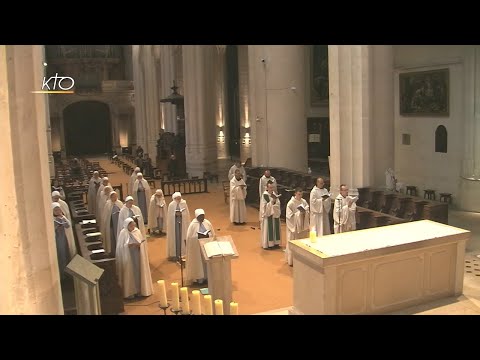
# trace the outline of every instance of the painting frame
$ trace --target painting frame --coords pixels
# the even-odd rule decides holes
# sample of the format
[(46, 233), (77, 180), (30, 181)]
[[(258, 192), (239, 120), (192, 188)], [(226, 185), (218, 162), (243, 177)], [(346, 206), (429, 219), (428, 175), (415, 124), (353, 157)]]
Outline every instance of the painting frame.
[(449, 68), (442, 68), (433, 70), (399, 73), (399, 108), (401, 116), (410, 117), (446, 117), (450, 116), (450, 79)]
[(328, 106), (329, 102), (328, 55), (328, 45), (310, 45), (310, 104), (313, 106)]

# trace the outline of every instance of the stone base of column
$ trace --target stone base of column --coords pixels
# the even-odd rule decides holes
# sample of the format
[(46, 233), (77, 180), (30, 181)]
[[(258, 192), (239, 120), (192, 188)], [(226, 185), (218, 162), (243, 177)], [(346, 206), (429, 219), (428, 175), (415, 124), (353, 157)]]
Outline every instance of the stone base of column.
[(203, 145), (199, 146), (193, 145), (187, 145), (186, 150), (186, 168), (188, 173), (190, 177), (195, 176), (202, 177), (205, 171), (216, 172), (217, 149), (216, 145), (207, 146)]

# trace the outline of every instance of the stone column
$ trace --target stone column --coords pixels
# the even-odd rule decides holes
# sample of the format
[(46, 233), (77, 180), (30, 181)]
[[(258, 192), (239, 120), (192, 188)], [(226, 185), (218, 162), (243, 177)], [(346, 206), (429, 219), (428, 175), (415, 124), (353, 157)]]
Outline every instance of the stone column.
[(249, 116), (249, 70), (248, 49), (248, 45), (238, 45), (238, 52), (239, 91), (240, 121), (240, 161), (245, 162), (247, 158), (251, 157), (251, 120)]
[(393, 77), (393, 58), (391, 46), (333, 45), (329, 47), (329, 77), (330, 145), (330, 172), (331, 190), (334, 194), (338, 194), (339, 184), (344, 183), (353, 188), (369, 186), (382, 186), (385, 182), (384, 172), (389, 167), (394, 167)]
[(281, 167), (307, 172), (307, 145), (305, 140), (307, 136), (307, 125), (305, 113), (305, 53), (303, 45), (276, 45), (258, 46), (248, 46), (249, 57), (249, 80), (250, 106), (251, 110), (249, 118), (256, 122), (252, 126), (252, 161), (254, 165), (262, 165), (272, 167)]
[(0, 50), (0, 122), (2, 126), (2, 140), (0, 144), (0, 162), (4, 169), (9, 169), (9, 175), (0, 177), (0, 186), (4, 189), (8, 189), (0, 201), (0, 233), (2, 240), (0, 244), (0, 314), (63, 314), (63, 308), (57, 259), (51, 205), (46, 119), (48, 103), (47, 95), (30, 93), (41, 88), (44, 71), (43, 66), (44, 58), (42, 46), (1, 45)]
[(216, 45), (215, 62), (215, 108), (216, 126), (215, 130), (217, 138), (217, 159), (226, 159), (229, 155), (228, 147), (229, 137), (228, 135), (229, 131), (228, 124), (226, 121), (226, 103), (225, 105), (226, 97), (226, 68), (225, 64), (226, 60), (226, 45)]
[[(143, 52), (143, 45), (132, 45), (132, 55), (134, 90), (135, 117), (136, 131), (136, 145), (142, 147), (145, 152), (147, 148), (146, 127), (146, 120), (147, 118), (145, 106), (145, 86)], [(133, 149), (133, 153), (135, 154), (135, 149)]]
[[(159, 99), (167, 98), (172, 92), (171, 88), (175, 79), (175, 63), (173, 45), (161, 45), (160, 52), (161, 76), (161, 91)], [(168, 103), (161, 103), (161, 111), (165, 131), (176, 133), (177, 129), (176, 118), (176, 112), (175, 105)]]
[(64, 122), (63, 113), (64, 108), (59, 111), (59, 123), (60, 135), (61, 155), (62, 160), (66, 160), (66, 150), (65, 131), (65, 126)]
[(204, 171), (213, 171), (216, 167), (217, 149), (216, 145), (215, 122), (215, 104), (213, 59), (215, 47), (210, 45), (186, 45), (182, 47), (183, 55), (183, 79), (185, 106), (186, 160), (187, 171), (190, 176), (202, 176)]
[(156, 153), (156, 147), (160, 125), (160, 114), (159, 109), (160, 105), (158, 96), (157, 83), (157, 78), (154, 53), (154, 45), (144, 45), (144, 52), (145, 86), (145, 98), (146, 120), (146, 148), (143, 149), (147, 152), (155, 165)]

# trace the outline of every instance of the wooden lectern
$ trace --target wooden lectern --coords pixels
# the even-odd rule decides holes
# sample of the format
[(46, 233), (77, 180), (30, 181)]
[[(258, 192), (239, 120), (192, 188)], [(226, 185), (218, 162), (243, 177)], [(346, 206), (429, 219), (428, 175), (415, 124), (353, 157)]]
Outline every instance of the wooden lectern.
[[(216, 240), (213, 240), (213, 238), (199, 239), (203, 261), (207, 262), (208, 282), (208, 289), (213, 301), (219, 299), (223, 300), (224, 312), (225, 316), (230, 314), (230, 303), (232, 300), (232, 288), (231, 265), (231, 259), (240, 257), (239, 256), (231, 235), (226, 236), (216, 237)], [(221, 255), (209, 257), (207, 255), (204, 245), (210, 241), (228, 241), (231, 245), (235, 254), (233, 255)]]
[(65, 269), (66, 272), (71, 275), (74, 279), (76, 306), (78, 315), (101, 315), (101, 309), (99, 285), (98, 285), (100, 277), (103, 275), (104, 270), (95, 265), (81, 256), (77, 254), (70, 262)]

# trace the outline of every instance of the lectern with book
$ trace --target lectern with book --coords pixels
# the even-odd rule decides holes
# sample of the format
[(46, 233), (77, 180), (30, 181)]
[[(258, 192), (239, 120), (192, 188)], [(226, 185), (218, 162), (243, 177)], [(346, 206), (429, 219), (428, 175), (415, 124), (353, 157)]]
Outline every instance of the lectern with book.
[(212, 295), (213, 300), (219, 299), (223, 300), (224, 314), (229, 314), (230, 309), (229, 305), (232, 300), (232, 288), (231, 265), (231, 260), (239, 257), (238, 253), (231, 236), (225, 236), (217, 237), (216, 240), (212, 238), (199, 239), (203, 259), (207, 264), (209, 294)]

